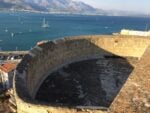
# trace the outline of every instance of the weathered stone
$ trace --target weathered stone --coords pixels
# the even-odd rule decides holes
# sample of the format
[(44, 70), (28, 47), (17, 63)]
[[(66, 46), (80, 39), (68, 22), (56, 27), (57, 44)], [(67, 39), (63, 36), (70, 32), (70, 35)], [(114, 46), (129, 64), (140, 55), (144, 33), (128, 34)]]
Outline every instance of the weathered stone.
[[(18, 113), (103, 113), (107, 112), (122, 113), (135, 113), (133, 112), (140, 113), (148, 113), (149, 107), (149, 98), (148, 96), (150, 92), (149, 77), (149, 65), (148, 55), (150, 54), (142, 56), (150, 43), (150, 38), (141, 37), (125, 36), (81, 36), (83, 37), (66, 38), (63, 40), (54, 42), (50, 41), (46, 43), (39, 45), (42, 51), (38, 52), (35, 57), (30, 57), (28, 61), (24, 59), (18, 66), (17, 71), (23, 73), (24, 69), (26, 72), (25, 81), (19, 78), (20, 75), (17, 74), (15, 77), (14, 84), (15, 96), (17, 105), (17, 109)], [(74, 62), (80, 61), (100, 58), (109, 57), (109, 56), (113, 57), (114, 56), (119, 56), (124, 58), (129, 57), (134, 57), (138, 59), (136, 60), (142, 59), (137, 66), (133, 65), (135, 69), (123, 87), (121, 91), (117, 97), (113, 102), (110, 108), (106, 111), (95, 109), (85, 108), (81, 108), (66, 106), (65, 107), (52, 105), (47, 103), (43, 103), (35, 100), (35, 96), (39, 88), (43, 82), (48, 76), (48, 75), (64, 66)], [(133, 61), (127, 59), (130, 63)]]

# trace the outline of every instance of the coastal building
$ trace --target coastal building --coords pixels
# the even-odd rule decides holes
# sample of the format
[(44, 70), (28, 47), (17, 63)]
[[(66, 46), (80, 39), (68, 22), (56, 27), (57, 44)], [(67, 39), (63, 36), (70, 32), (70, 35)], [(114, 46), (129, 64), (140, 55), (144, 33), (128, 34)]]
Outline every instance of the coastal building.
[(12, 83), (13, 79), (14, 71), (16, 68), (17, 64), (13, 63), (4, 63), (6, 64), (1, 64), (0, 67), (0, 82), (1, 90), (6, 90), (12, 88)]
[(150, 36), (150, 31), (140, 31), (134, 30), (122, 29), (120, 33), (122, 35), (126, 35), (139, 36), (147, 36), (145, 37)]

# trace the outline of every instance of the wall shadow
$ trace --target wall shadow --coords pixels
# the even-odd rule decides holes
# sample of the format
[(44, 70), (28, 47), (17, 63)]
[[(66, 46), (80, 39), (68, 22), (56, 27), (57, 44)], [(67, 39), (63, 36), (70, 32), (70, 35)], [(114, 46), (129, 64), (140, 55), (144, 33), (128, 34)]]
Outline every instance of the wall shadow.
[(119, 58), (101, 58), (99, 59), (95, 59), (82, 61), (70, 64), (54, 72), (48, 76), (41, 86), (36, 96), (36, 99), (46, 102), (47, 102), (53, 105), (77, 106), (92, 106), (109, 107), (112, 102), (129, 76), (133, 69), (133, 68), (125, 59)]
[[(44, 81), (40, 87), (36, 95), (36, 99), (40, 103), (46, 104), (46, 103), (51, 106), (72, 107), (76, 107), (81, 106), (86, 108), (90, 107), (97, 108), (103, 108), (101, 107), (109, 108), (109, 107), (115, 98), (118, 94), (120, 90), (123, 86), (128, 78), (131, 72), (133, 71), (134, 67), (129, 63), (127, 59), (109, 52), (99, 47), (87, 40), (83, 39), (79, 39), (79, 42), (82, 41), (86, 44), (85, 48), (88, 47), (92, 48), (94, 52), (93, 51), (93, 56), (97, 56), (94, 58), (95, 57), (85, 59), (78, 61), (74, 61), (76, 60), (72, 58), (73, 62), (66, 65), (50, 74)], [(76, 44), (80, 44), (73, 41), (75, 40), (70, 40), (66, 42), (65, 43), (69, 49), (70, 44), (72, 43)], [(53, 43), (53, 49), (55, 49), (56, 44), (55, 46)], [(117, 43), (119, 42), (115, 42), (113, 43)]]

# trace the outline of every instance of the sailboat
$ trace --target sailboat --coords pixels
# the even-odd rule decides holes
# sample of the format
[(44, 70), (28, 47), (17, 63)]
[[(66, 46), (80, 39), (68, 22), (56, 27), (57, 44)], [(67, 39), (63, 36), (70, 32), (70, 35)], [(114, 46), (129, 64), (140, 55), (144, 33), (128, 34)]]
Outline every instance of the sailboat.
[(13, 33), (11, 33), (11, 37), (14, 37), (15, 34)]
[(44, 28), (48, 28), (49, 26), (48, 21), (47, 23), (44, 17), (43, 22), (41, 27)]
[(8, 31), (7, 27), (5, 30), (6, 34)]

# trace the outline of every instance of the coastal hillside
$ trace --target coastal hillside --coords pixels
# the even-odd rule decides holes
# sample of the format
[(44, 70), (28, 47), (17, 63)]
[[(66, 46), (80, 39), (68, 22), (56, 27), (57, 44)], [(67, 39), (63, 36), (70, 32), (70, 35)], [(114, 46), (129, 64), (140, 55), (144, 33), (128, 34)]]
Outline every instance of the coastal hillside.
[(33, 10), (32, 6), (31, 6), (24, 1), (22, 0), (0, 0), (0, 9), (3, 10), (24, 10), (22, 9), (27, 10)]
[(86, 4), (82, 2), (77, 2), (70, 0), (25, 0), (26, 2), (27, 3), (36, 5), (40, 7), (46, 8), (49, 12), (65, 12), (80, 13), (91, 13), (96, 11), (96, 9), (91, 6)]
[(60, 12), (67, 13), (96, 13), (97, 11), (97, 9), (93, 8), (93, 7), (82, 2), (78, 2), (71, 0), (0, 0), (0, 9), (3, 10), (20, 10), (18, 11), (23, 10), (34, 11), (51, 12), (58, 13), (58, 12), (62, 13)]
[(72, 14), (81, 14), (98, 15), (116, 16), (131, 16), (135, 17), (137, 16), (146, 17), (150, 17), (150, 15), (142, 13), (122, 10), (116, 10), (114, 9), (110, 10), (106, 9), (96, 8), (90, 5), (83, 2), (72, 0), (0, 0), (0, 11), (10, 11), (8, 10), (17, 11), (21, 11), (38, 12), (42, 12), (55, 13)]

